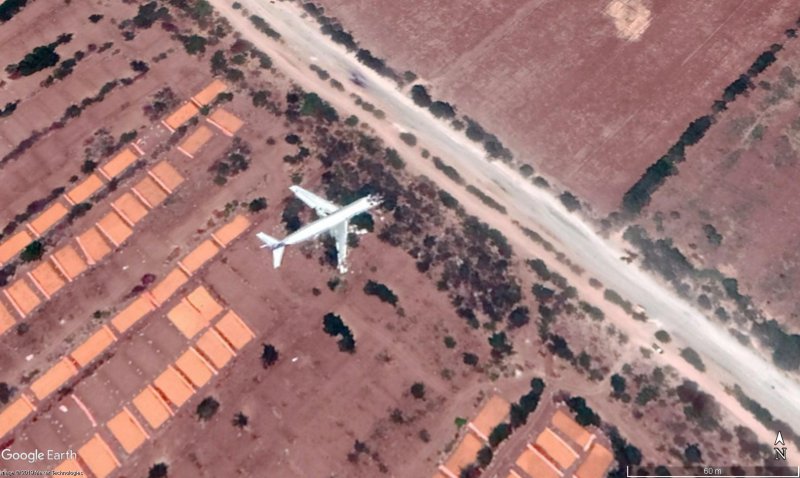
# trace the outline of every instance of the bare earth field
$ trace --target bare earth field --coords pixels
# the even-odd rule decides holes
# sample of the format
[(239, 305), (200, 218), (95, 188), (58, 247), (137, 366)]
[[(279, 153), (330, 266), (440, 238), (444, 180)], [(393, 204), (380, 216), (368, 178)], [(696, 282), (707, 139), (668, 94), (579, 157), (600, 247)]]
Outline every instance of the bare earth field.
[(664, 153), (691, 120), (704, 113), (721, 90), (746, 69), (759, 53), (778, 40), (797, 17), (796, 5), (788, 1), (735, 2), (727, 1), (695, 2), (691, 6), (670, 2), (600, 0), (589, 2), (526, 1), (436, 2), (429, 1), (384, 3), (377, 7), (373, 1), (321, 0), (328, 16), (337, 17), (374, 55), (385, 58), (398, 70), (410, 69), (432, 85), (432, 96), (458, 104), (461, 113), (476, 119), (489, 131), (502, 132), (501, 139), (518, 157), (564, 185), (603, 215), (618, 208), (622, 195), (652, 162)]
[[(799, 91), (797, 86), (800, 61), (797, 43), (787, 42), (776, 63), (758, 79), (756, 88), (733, 102), (699, 144), (689, 149), (686, 162), (679, 166), (679, 175), (671, 179), (655, 194), (647, 212), (653, 235), (673, 238), (677, 246), (693, 259), (739, 279), (743, 292), (763, 300), (767, 310), (787, 323), (794, 334), (800, 329), (800, 311), (795, 292), (800, 276), (799, 238), (796, 212), (798, 208), (797, 185), (800, 174), (797, 166), (800, 148), (800, 124), (796, 108)], [(721, 237), (716, 240), (708, 237), (703, 228), (711, 224)]]
[[(677, 349), (665, 360), (650, 349), (652, 338), (615, 307), (603, 301), (601, 287), (579, 297), (574, 287), (582, 273), (559, 262), (535, 274), (525, 262), (540, 245), (512, 250), (504, 235), (477, 220), (429, 179), (410, 174), (367, 124), (345, 119), (358, 108), (330, 112), (328, 103), (302, 90), (207, 12), (196, 23), (175, 7), (149, 28), (129, 25), (141, 4), (32, 3), (0, 28), (0, 58), (18, 60), (33, 48), (70, 32), (74, 38), (57, 48), (62, 60), (79, 51), (88, 52), (69, 75), (47, 87), (39, 85), (53, 69), (22, 78), (1, 77), (0, 105), (20, 100), (13, 114), (0, 120), (0, 196), (3, 242), (39, 215), (42, 197), (59, 202), (85, 180), (105, 173), (109, 160), (125, 148), (141, 152), (126, 170), (110, 179), (41, 237), (45, 257), (3, 264), (0, 304), (15, 323), (0, 333), (0, 445), (16, 449), (82, 450), (80, 463), (93, 477), (153, 476), (153, 464), (168, 464), (168, 476), (370, 477), (391, 476), (414, 478), (432, 475), (459, 435), (457, 418), (472, 417), (484, 398), (495, 392), (513, 403), (528, 391), (531, 378), (540, 376), (547, 383), (540, 415), (571, 397), (582, 396), (602, 419), (604, 431), (614, 428), (643, 454), (632, 465), (682, 464), (685, 448), (696, 443), (710, 461), (738, 455), (740, 463), (757, 464), (768, 458), (756, 445), (767, 438), (752, 417), (733, 414), (729, 396), (710, 397), (697, 390), (698, 372), (677, 360)], [(441, 39), (466, 48), (443, 66), (434, 45), (420, 51), (421, 65), (408, 65), (437, 84), (436, 93), (465, 99), (464, 108), (491, 112), (479, 121), (494, 131), (510, 131), (515, 150), (552, 136), (547, 150), (531, 151), (533, 162), (554, 172), (562, 168), (553, 158), (570, 156), (571, 171), (602, 183), (600, 157), (628, 148), (637, 151), (637, 165), (611, 194), (594, 184), (574, 185), (599, 201), (618, 196), (660, 150), (639, 144), (652, 133), (668, 143), (692, 116), (677, 106), (667, 134), (656, 127), (656, 109), (637, 104), (644, 92), (663, 84), (672, 98), (690, 103), (687, 83), (663, 79), (663, 71), (686, 58), (698, 77), (717, 77), (702, 68), (737, 69), (736, 59), (759, 50), (760, 32), (780, 23), (788, 1), (759, 9), (747, 5), (696, 6), (692, 16), (669, 5), (621, 25), (619, 4), (590, 14), (534, 2), (498, 6), (488, 15), (477, 7), (468, 14), (469, 36), (454, 28)], [(307, 222), (315, 217), (290, 198), (289, 185), (300, 184), (339, 202), (367, 190), (385, 194), (384, 207), (373, 211), (374, 231), (351, 239), (350, 271), (339, 284), (323, 240), (290, 248), (279, 271), (253, 236), (257, 229), (282, 238), (293, 221)], [(15, 311), (11, 284), (28, 283), (53, 252), (77, 243), (87, 269), (56, 286), (52, 295), (36, 288), (31, 294), (40, 303), (23, 315)], [(584, 119), (585, 144), (576, 145), (574, 132), (553, 130), (564, 115), (540, 121), (479, 99), (485, 88), (508, 90), (507, 108), (520, 91), (558, 85), (532, 100), (531, 111), (546, 111), (544, 102), (559, 96)], [(573, 63), (540, 52), (547, 67), (524, 73), (512, 68), (495, 83), (476, 71), (483, 58), (502, 58), (490, 50), (524, 40), (575, 54)], [(690, 21), (707, 14), (711, 25), (686, 29), (685, 47), (669, 54), (645, 48), (649, 35), (665, 37), (670, 21)], [(216, 95), (181, 126), (169, 127), (161, 121), (213, 81), (224, 81), (230, 96)], [(323, 330), (323, 315), (338, 313), (355, 336), (355, 353), (346, 353)], [(95, 260), (76, 239), (95, 229), (109, 252)], [(636, 96), (618, 75), (630, 74), (631, 60), (651, 79)], [(496, 463), (498, 471), (539, 425), (533, 417)], [(396, 306), (364, 293), (369, 279), (385, 284), (397, 295)], [(243, 121), (241, 128), (227, 133), (211, 121), (223, 110)], [(64, 111), (116, 81), (99, 101), (83, 105), (77, 116), (64, 119)], [(204, 51), (192, 56), (182, 44), (193, 32), (206, 36)], [(92, 354), (78, 348), (105, 330), (112, 339)], [(1, 463), (0, 468), (51, 470), (60, 463)], [(110, 424), (122, 415), (136, 423), (121, 440)], [(725, 34), (727, 28), (749, 32), (741, 52)], [(615, 132), (629, 122), (643, 125), (638, 141)], [(612, 394), (608, 378), (615, 373), (627, 380), (625, 391)], [(272, 344), (280, 354), (274, 364), (263, 363), (263, 345)], [(140, 185), (149, 181), (162, 202), (149, 204)], [(240, 336), (223, 325), (232, 313), (241, 318)], [(129, 323), (121, 321), (140, 300), (146, 310)], [(12, 154), (34, 130), (44, 131), (30, 146)], [(199, 416), (209, 396), (219, 405), (206, 418)], [(486, 43), (478, 41), (488, 17), (494, 25)], [(424, 384), (424, 398), (414, 398), (409, 390), (416, 381)], [(608, 99), (633, 94), (608, 113)], [(475, 73), (476, 85), (460, 84), (455, 78)], [(408, 33), (421, 26), (414, 19), (400, 21)], [(506, 63), (515, 64), (523, 53), (510, 48)], [(550, 31), (525, 38), (534, 23)], [(193, 370), (180, 360), (198, 350)], [(418, 13), (398, 4), (397, 18)], [(147, 71), (133, 71), (133, 60), (147, 62)], [(488, 342), (502, 330), (505, 347)], [(597, 77), (599, 91), (578, 78)], [(210, 139), (195, 149), (191, 143), (206, 134)], [(423, 43), (422, 32), (402, 40)], [(474, 354), (478, 364), (468, 365), (464, 353)], [(201, 287), (209, 294), (203, 303), (196, 296)], [(511, 310), (525, 318), (512, 325)], [(157, 410), (164, 411), (163, 423), (154, 423)], [(165, 163), (174, 174), (156, 174)], [(88, 21), (90, 14), (104, 15), (96, 24)], [(240, 411), (248, 423), (232, 423)], [(584, 309), (595, 304), (595, 319)], [(503, 20), (513, 6), (519, 13)]]

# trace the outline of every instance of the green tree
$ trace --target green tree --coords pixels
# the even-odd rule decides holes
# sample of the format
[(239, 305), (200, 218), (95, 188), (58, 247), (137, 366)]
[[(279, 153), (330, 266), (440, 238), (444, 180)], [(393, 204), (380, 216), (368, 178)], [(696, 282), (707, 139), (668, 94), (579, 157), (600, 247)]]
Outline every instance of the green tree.
[(45, 249), (44, 245), (41, 241), (35, 240), (26, 246), (23, 250), (20, 255), (20, 260), (27, 263), (36, 261), (41, 259), (44, 253)]
[(206, 38), (196, 34), (180, 36), (180, 39), (185, 49), (188, 54), (193, 55), (197, 54), (204, 53), (206, 48), (207, 42)]
[(486, 468), (491, 462), (493, 458), (493, 452), (490, 447), (484, 446), (478, 451), (477, 456), (477, 461), (478, 465), (482, 468)]
[(501, 442), (508, 438), (511, 432), (511, 426), (507, 423), (500, 423), (490, 432), (489, 439), (489, 443), (492, 448), (496, 448)]
[(29, 53), (17, 64), (9, 65), (5, 70), (11, 74), (18, 74), (22, 76), (29, 76), (47, 68), (49, 68), (57, 64), (61, 57), (54, 51), (58, 45), (56, 42), (51, 44), (36, 47)]
[(255, 213), (263, 210), (267, 208), (267, 202), (266, 198), (262, 197), (258, 197), (250, 201), (248, 208), (250, 212)]

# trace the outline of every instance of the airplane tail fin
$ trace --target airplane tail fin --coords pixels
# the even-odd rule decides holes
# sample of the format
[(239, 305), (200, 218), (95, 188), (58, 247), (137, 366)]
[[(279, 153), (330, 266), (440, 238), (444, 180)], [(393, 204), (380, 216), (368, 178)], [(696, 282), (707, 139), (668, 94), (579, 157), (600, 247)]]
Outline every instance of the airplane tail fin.
[(276, 269), (280, 267), (284, 251), (284, 244), (279, 240), (262, 232), (258, 232), (257, 237), (263, 242), (262, 248), (270, 248), (273, 253), (273, 265)]

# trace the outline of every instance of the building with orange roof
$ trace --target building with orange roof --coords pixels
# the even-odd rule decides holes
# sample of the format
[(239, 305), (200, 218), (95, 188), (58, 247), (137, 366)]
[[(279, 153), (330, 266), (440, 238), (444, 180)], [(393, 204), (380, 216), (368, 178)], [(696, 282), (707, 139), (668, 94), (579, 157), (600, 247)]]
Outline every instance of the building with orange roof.
[(601, 478), (605, 476), (609, 466), (613, 463), (614, 459), (613, 455), (610, 450), (598, 443), (594, 443), (584, 460), (575, 472), (576, 478)]
[(244, 124), (244, 121), (226, 110), (219, 108), (208, 116), (207, 120), (216, 127), (221, 130), (222, 133), (230, 137), (234, 135)]
[(22, 319), (25, 317), (41, 303), (41, 300), (24, 278), (20, 278), (3, 290), (3, 293), (15, 309)]
[(202, 354), (218, 370), (225, 366), (231, 360), (235, 354), (233, 350), (215, 330), (210, 329), (199, 338), (196, 344), (197, 348)]
[(165, 191), (168, 193), (172, 193), (184, 180), (177, 170), (166, 161), (162, 161), (154, 166), (148, 171), (148, 175)]
[(170, 321), (187, 339), (191, 339), (207, 325), (208, 321), (184, 298), (169, 311), (168, 310), (167, 317)]
[(506, 400), (498, 395), (493, 395), (483, 406), (474, 419), (470, 422), (469, 426), (482, 440), (487, 441), (492, 430), (498, 425), (504, 421), (509, 414), (510, 407), (510, 403)]
[(153, 384), (156, 389), (161, 392), (168, 402), (177, 408), (183, 405), (194, 393), (194, 389), (172, 366), (168, 366), (166, 370), (154, 380)]
[(211, 239), (206, 239), (182, 259), (179, 262), (179, 264), (187, 274), (191, 275), (198, 270), (208, 261), (215, 256), (220, 249)]
[(239, 350), (256, 336), (252, 331), (234, 311), (228, 311), (218, 322), (214, 327), (220, 334), (235, 350)]
[(28, 277), (42, 294), (48, 300), (59, 290), (66, 284), (66, 280), (52, 262), (48, 261), (43, 261), (28, 273)]
[(507, 478), (522, 478), (520, 474), (518, 474), (515, 470), (511, 469), (510, 469), (506, 477)]
[(66, 206), (60, 201), (56, 201), (33, 220), (28, 223), (28, 228), (35, 236), (39, 237), (54, 225), (69, 214), (69, 211)]
[(145, 204), (140, 201), (133, 193), (127, 192), (112, 202), (112, 207), (131, 228), (148, 214), (148, 209)]
[(175, 361), (175, 367), (185, 376), (194, 387), (199, 388), (206, 384), (213, 376), (216, 372), (212, 366), (199, 354), (195, 348), (191, 347)]
[(96, 358), (112, 344), (116, 341), (116, 337), (107, 325), (102, 325), (98, 331), (96, 332), (80, 345), (73, 350), (70, 354), (71, 359), (81, 367), (85, 366)]
[(542, 478), (562, 478), (562, 473), (558, 470), (544, 457), (532, 447), (528, 446), (524, 450), (516, 460), (515, 465), (531, 477)]
[(109, 242), (118, 248), (126, 239), (132, 235), (133, 231), (132, 229), (116, 211), (110, 211), (97, 222), (96, 226)]
[(200, 286), (187, 295), (186, 299), (201, 315), (208, 323), (221, 312), (222, 312), (223, 308), (211, 295), (205, 287)]
[(225, 247), (229, 244), (245, 231), (248, 229), (251, 223), (244, 215), (237, 215), (228, 223), (221, 227), (212, 234), (212, 238), (222, 247)]
[(169, 406), (155, 389), (149, 385), (132, 400), (133, 404), (139, 412), (145, 419), (149, 425), (154, 430), (158, 428), (172, 416), (173, 412)]
[(4, 240), (0, 246), (0, 265), (3, 265), (18, 254), (35, 239), (27, 230), (21, 230)]
[(91, 174), (84, 180), (78, 184), (65, 194), (65, 196), (72, 206), (85, 201), (97, 192), (104, 186), (104, 182), (98, 174)]
[(136, 418), (132, 414), (127, 407), (123, 407), (122, 411), (107, 422), (107, 426), (116, 439), (122, 446), (126, 453), (130, 454), (150, 438), (148, 434)]
[(469, 429), (456, 448), (444, 464), (445, 468), (456, 476), (460, 476), (461, 470), (472, 464), (476, 461), (478, 452), (485, 445), (483, 440), (472, 432)]
[(92, 265), (98, 262), (112, 251), (109, 244), (97, 228), (92, 227), (76, 237), (76, 241), (83, 254), (88, 260), (88, 264)]
[(79, 275), (86, 270), (87, 264), (75, 248), (70, 245), (66, 245), (50, 256), (50, 259), (63, 275), (70, 281), (74, 280)]
[(147, 314), (154, 310), (154, 307), (151, 301), (145, 296), (140, 296), (118, 313), (111, 319), (111, 323), (118, 332), (123, 333)]
[(15, 325), (16, 321), (11, 312), (0, 302), (0, 334), (2, 334), (9, 329)]
[(31, 384), (30, 388), (37, 399), (42, 400), (66, 383), (71, 378), (77, 374), (78, 370), (68, 358), (64, 357), (59, 361), (54, 364), (51, 368)]
[(152, 301), (155, 306), (160, 306), (165, 302), (183, 285), (188, 281), (189, 276), (178, 267), (176, 267), (170, 271), (165, 278), (156, 285), (150, 292), (150, 296)]
[(565, 435), (581, 448), (585, 450), (588, 445), (591, 441), (593, 434), (588, 431), (576, 422), (566, 413), (562, 409), (558, 409), (553, 416), (551, 423), (559, 431)]
[(545, 428), (537, 438), (535, 443), (535, 447), (553, 462), (563, 470), (569, 468), (575, 461), (578, 457), (578, 453), (576, 452), (565, 442), (549, 428)]
[(111, 474), (114, 470), (120, 466), (120, 463), (108, 445), (96, 432), (91, 439), (78, 450), (78, 455), (83, 461), (94, 476), (98, 478), (104, 478)]
[(212, 130), (205, 126), (201, 125), (176, 148), (190, 158), (194, 158), (195, 154), (215, 135)]
[(4, 436), (11, 431), (36, 410), (35, 408), (28, 398), (24, 394), (21, 395), (0, 412), (0, 437)]
[(131, 192), (137, 196), (147, 207), (152, 209), (162, 203), (169, 194), (150, 176), (146, 176), (131, 188)]
[(452, 478), (452, 474), (448, 474), (441, 470), (437, 470), (433, 476), (432, 478)]
[(190, 99), (198, 106), (201, 107), (208, 105), (214, 101), (220, 93), (227, 91), (227, 85), (223, 82), (221, 80), (215, 79), (208, 85)]
[(191, 102), (187, 101), (179, 107), (165, 119), (161, 122), (172, 132), (174, 131), (200, 112), (198, 106)]
[(128, 147), (126, 147), (105, 164), (99, 167), (98, 170), (109, 180), (110, 180), (118, 176), (134, 163), (138, 158), (138, 154)]

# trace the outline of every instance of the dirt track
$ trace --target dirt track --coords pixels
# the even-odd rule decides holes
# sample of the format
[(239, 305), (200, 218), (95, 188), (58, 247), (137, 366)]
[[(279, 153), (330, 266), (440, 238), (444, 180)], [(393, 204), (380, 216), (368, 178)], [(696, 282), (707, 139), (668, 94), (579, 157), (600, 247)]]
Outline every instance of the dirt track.
[[(458, 132), (451, 129), (414, 105), (409, 98), (392, 84), (357, 62), (355, 58), (320, 34), (316, 25), (301, 18), (301, 11), (289, 3), (264, 3), (248, 0), (241, 2), (249, 11), (266, 19), (284, 37), (280, 46), (255, 30), (246, 18), (221, 0), (212, 0), (212, 4), (248, 39), (270, 54), (278, 67), (307, 89), (319, 92), (340, 111), (359, 112), (348, 97), (316, 78), (307, 68), (308, 62), (314, 62), (342, 81), (356, 71), (366, 79), (366, 86), (359, 94), (385, 112), (388, 119), (397, 129), (414, 132), (422, 145), (457, 168), (468, 181), (500, 201), (508, 208), (509, 217), (505, 217), (477, 202), (463, 190), (443, 180), (439, 184), (459, 199), (470, 211), (504, 232), (519, 250), (533, 251), (530, 243), (510, 223), (510, 217), (552, 239), (562, 251), (594, 277), (632, 302), (642, 305), (658, 323), (641, 326), (624, 316), (619, 322), (624, 329), (638, 328), (636, 336), (647, 337), (657, 326), (668, 331), (674, 338), (674, 346), (690, 346), (700, 353), (708, 369), (706, 374), (696, 374), (702, 388), (722, 398), (722, 384), (738, 383), (748, 395), (769, 409), (775, 417), (800, 430), (800, 404), (781, 398), (800, 396), (800, 385), (778, 370), (769, 362), (741, 344), (647, 274), (619, 259), (623, 254), (619, 246), (603, 240), (575, 216), (568, 213), (552, 196), (536, 188), (503, 165), (486, 161), (483, 153)], [(410, 167), (435, 179), (444, 178), (429, 163), (415, 155), (406, 154)], [(388, 124), (375, 125), (386, 142), (402, 151), (408, 151)], [(673, 350), (660, 357), (666, 362), (688, 369)], [(726, 405), (745, 422), (746, 413), (731, 400)], [(764, 436), (764, 427), (756, 427), (762, 440), (769, 441), (774, 437)]]

